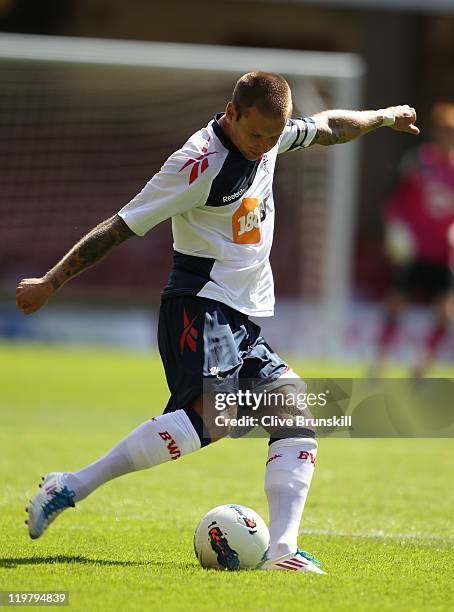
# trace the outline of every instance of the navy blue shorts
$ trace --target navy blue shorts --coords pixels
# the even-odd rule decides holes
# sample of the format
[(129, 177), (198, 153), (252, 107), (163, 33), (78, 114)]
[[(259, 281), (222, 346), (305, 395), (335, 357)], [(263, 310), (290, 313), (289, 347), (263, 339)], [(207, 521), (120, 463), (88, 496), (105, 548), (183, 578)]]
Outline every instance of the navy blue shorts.
[(275, 380), (287, 370), (288, 366), (271, 348), (260, 334), (260, 327), (243, 314), (218, 301), (194, 296), (163, 297), (160, 310), (158, 333), (158, 344), (171, 396), (164, 412), (169, 412), (187, 407), (190, 401), (203, 394), (203, 379), (219, 375), (224, 379), (248, 379)]

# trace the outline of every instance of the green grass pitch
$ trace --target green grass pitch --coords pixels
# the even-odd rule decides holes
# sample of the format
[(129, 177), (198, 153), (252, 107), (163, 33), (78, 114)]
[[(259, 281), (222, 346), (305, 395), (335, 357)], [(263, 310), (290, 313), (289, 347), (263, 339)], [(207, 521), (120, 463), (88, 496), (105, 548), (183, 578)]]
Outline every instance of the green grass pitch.
[[(42, 474), (52, 470), (74, 470), (93, 461), (148, 416), (160, 413), (168, 395), (159, 358), (122, 352), (3, 345), (0, 350), (0, 590), (69, 590), (72, 610), (272, 610), (452, 610), (454, 602), (453, 441), (449, 439), (390, 440), (321, 439), (317, 469), (301, 526), (300, 545), (320, 559), (329, 575), (318, 576), (280, 572), (221, 572), (201, 570), (192, 550), (192, 537), (197, 522), (207, 510), (219, 504), (235, 502), (251, 506), (267, 519), (263, 482), (266, 440), (225, 440), (181, 460), (110, 482), (73, 510), (66, 511), (40, 540), (31, 541), (26, 532), (24, 509)], [(325, 375), (318, 364), (310, 364), (301, 370), (308, 376)]]

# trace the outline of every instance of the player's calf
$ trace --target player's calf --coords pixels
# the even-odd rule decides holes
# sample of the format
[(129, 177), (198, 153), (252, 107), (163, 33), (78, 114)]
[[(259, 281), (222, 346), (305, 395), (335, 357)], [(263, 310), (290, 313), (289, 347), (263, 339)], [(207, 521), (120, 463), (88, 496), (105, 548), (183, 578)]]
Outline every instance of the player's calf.
[(231, 434), (235, 428), (234, 422), (238, 417), (238, 405), (235, 403), (229, 403), (225, 401), (220, 402), (220, 397), (224, 398), (231, 393), (210, 390), (191, 404), (191, 410), (199, 417), (201, 430), (199, 433), (203, 439), (207, 439), (212, 442), (217, 441)]
[[(273, 564), (276, 559), (286, 560), (303, 567), (300, 571), (318, 571), (313, 569), (310, 560), (292, 559), (297, 555), (298, 547), (297, 539), (302, 515), (314, 472), (318, 447), (313, 429), (300, 423), (310, 423), (313, 417), (306, 405), (298, 401), (305, 396), (307, 388), (304, 382), (294, 375), (291, 379), (284, 380), (280, 379), (274, 385), (276, 392), (276, 403), (269, 403), (264, 409), (270, 414), (280, 417), (285, 426), (269, 427), (270, 438), (268, 456), (266, 464), (265, 487), (269, 508), (270, 547), (267, 554), (267, 569), (282, 569), (279, 565), (275, 568)], [(304, 420), (300, 419), (300, 415), (304, 415)]]
[(165, 462), (179, 459), (183, 456), (195, 451), (211, 441), (203, 436), (203, 422), (197, 414), (189, 410), (179, 410), (150, 419), (138, 427), (121, 441), (103, 457), (79, 471), (65, 473), (57, 472), (49, 474), (45, 477), (39, 493), (31, 500), (27, 509), (29, 533), (32, 539), (40, 537), (50, 524), (68, 507), (74, 507), (75, 503), (85, 498), (102, 484), (124, 474), (148, 468)]

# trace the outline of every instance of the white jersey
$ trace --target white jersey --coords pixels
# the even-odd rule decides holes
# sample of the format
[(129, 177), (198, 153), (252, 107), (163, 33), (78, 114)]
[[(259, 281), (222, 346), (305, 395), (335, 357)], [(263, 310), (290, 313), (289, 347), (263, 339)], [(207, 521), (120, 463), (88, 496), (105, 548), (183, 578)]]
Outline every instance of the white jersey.
[(309, 145), (315, 136), (316, 128), (312, 118), (290, 119), (277, 144), (257, 161), (248, 161), (227, 137), (218, 122), (220, 114), (204, 128), (192, 135), (182, 148), (170, 156), (161, 169), (146, 185), (142, 191), (125, 206), (118, 213), (134, 233), (141, 236), (162, 221), (171, 217), (174, 242), (174, 262), (169, 281), (163, 292), (163, 297), (188, 294), (217, 300), (247, 315), (260, 316), (272, 316), (274, 311), (274, 284), (269, 260), (274, 228), (274, 205), (272, 187), (276, 158), (279, 153), (296, 150)]

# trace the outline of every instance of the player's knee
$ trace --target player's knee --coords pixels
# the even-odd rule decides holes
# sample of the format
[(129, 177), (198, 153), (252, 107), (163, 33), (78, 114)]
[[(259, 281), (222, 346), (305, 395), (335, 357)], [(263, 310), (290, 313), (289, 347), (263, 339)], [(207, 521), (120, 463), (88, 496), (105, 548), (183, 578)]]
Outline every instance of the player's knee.
[(203, 447), (230, 434), (232, 430), (231, 421), (236, 415), (236, 407), (229, 407), (225, 414), (218, 412), (209, 396), (199, 396), (190, 402), (188, 406), (184, 409), (188, 416), (201, 441), (201, 446)]
[(281, 418), (295, 419), (298, 415), (308, 418), (312, 417), (308, 407), (307, 398), (307, 385), (300, 377), (293, 380), (281, 381), (268, 390), (263, 403), (263, 412), (275, 415)]
[(315, 438), (315, 432), (312, 426), (313, 416), (308, 406), (307, 399), (307, 385), (301, 378), (294, 376), (285, 380), (279, 379), (272, 390), (268, 395), (267, 401), (267, 405), (264, 409), (264, 413), (268, 418), (267, 422), (269, 426), (265, 428), (270, 435), (270, 444), (275, 441), (285, 438)]

